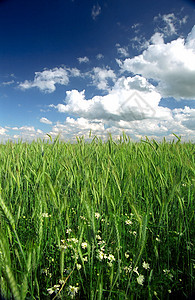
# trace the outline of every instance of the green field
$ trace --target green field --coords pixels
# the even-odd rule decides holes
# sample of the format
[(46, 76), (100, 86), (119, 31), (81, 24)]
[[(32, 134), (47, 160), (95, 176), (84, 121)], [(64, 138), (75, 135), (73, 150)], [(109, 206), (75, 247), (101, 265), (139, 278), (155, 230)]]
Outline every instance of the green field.
[(89, 144), (79, 137), (76, 144), (61, 142), (58, 137), (53, 141), (38, 141), (30, 143), (20, 141), (16, 143), (9, 141), (5, 144), (0, 144), (0, 289), (5, 298), (18, 300), (31, 299), (133, 299), (185, 299), (191, 294), (194, 288), (193, 272), (195, 267), (193, 256), (194, 240), (194, 219), (195, 147), (192, 142), (182, 143), (180, 139), (169, 142), (164, 140), (159, 143), (153, 140), (133, 142), (124, 135), (117, 141), (113, 141), (111, 137), (105, 142), (95, 136)]

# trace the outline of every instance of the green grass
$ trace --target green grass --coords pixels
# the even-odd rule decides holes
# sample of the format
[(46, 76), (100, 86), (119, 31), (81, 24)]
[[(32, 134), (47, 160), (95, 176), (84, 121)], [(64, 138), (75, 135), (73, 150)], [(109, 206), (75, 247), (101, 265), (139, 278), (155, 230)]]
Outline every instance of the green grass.
[(110, 137), (106, 143), (96, 137), (90, 143), (86, 143), (83, 138), (78, 138), (76, 144), (64, 143), (57, 138), (53, 143), (38, 141), (29, 144), (24, 142), (0, 144), (0, 289), (5, 298), (18, 300), (31, 299), (92, 299), (171, 299), (178, 295), (184, 299), (191, 294), (194, 288), (193, 272), (195, 264), (193, 257), (194, 229), (194, 191), (195, 169), (194, 159), (195, 149), (193, 143), (170, 142), (163, 140), (160, 144), (153, 140), (149, 141), (132, 142), (125, 135), (116, 142)]

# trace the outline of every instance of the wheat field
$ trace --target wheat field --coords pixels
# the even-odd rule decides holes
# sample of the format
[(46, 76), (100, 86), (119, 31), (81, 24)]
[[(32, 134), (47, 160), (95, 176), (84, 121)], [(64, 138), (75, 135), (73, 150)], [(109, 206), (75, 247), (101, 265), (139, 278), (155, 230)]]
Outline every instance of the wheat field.
[(148, 139), (133, 143), (125, 134), (115, 142), (111, 136), (104, 142), (95, 136), (90, 143), (85, 141), (83, 137), (77, 138), (77, 144), (66, 143), (57, 138), (53, 141), (35, 141), (31, 143), (20, 141), (16, 143), (9, 141), (0, 145), (0, 290), (5, 299), (14, 299), (18, 300), (33, 299), (136, 299), (185, 299), (193, 292), (194, 286), (193, 272), (195, 265), (194, 256), (194, 193), (195, 167), (194, 160), (195, 148), (192, 142), (182, 143), (179, 138), (169, 142), (164, 139), (160, 142)]

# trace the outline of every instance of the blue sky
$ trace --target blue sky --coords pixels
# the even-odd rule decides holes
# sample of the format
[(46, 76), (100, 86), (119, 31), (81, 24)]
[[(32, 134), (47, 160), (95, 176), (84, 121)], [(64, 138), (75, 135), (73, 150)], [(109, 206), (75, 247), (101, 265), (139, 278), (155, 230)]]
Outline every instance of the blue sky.
[(47, 138), (46, 132), (54, 138), (60, 133), (61, 138), (65, 140), (75, 140), (75, 137), (83, 135), (87, 138), (91, 129), (92, 134), (104, 138), (110, 133), (117, 138), (125, 131), (132, 139), (137, 140), (145, 136), (159, 140), (165, 137), (169, 140), (173, 138), (173, 132), (181, 136), (183, 141), (195, 139), (195, 1), (179, 0), (141, 0), (137, 1), (121, 0), (94, 1), (76, 0), (36, 0), (32, 1), (16, 0), (0, 0), (0, 137), (0, 141), (23, 139), (31, 140), (39, 138)]

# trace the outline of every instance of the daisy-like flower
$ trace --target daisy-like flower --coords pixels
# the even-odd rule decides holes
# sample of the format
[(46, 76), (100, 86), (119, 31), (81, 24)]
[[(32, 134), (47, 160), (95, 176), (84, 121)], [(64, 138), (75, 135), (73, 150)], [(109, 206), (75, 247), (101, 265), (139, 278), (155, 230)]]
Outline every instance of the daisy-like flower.
[(67, 229), (66, 232), (68, 235), (71, 231), (72, 233), (72, 229)]
[(87, 242), (83, 242), (81, 245), (81, 246), (83, 249), (87, 248)]
[(110, 254), (108, 256), (108, 260), (112, 263), (114, 260), (115, 262), (115, 258), (114, 255)]
[(97, 211), (95, 214), (95, 218), (98, 219), (100, 218), (100, 215)]
[(42, 217), (43, 217), (47, 218), (51, 216), (52, 215), (48, 215), (48, 213), (42, 213)]
[(80, 270), (82, 268), (81, 264), (77, 264), (76, 267), (77, 265), (77, 270)]
[(53, 294), (54, 292), (57, 293), (59, 291), (60, 285), (55, 285), (51, 288), (48, 288), (47, 290), (49, 294)]
[(84, 258), (83, 256), (83, 261), (86, 262), (88, 261), (88, 257), (86, 255)]
[(128, 258), (129, 258), (129, 253), (127, 252), (125, 252), (125, 257)]
[(150, 269), (150, 268), (149, 264), (144, 261), (142, 265), (144, 269), (147, 269), (145, 270), (149, 269)]
[(96, 235), (96, 239), (101, 240), (101, 236), (100, 235)]
[(71, 286), (68, 287), (68, 296), (69, 294), (72, 299), (75, 297), (76, 293), (78, 293), (79, 288), (74, 286), (69, 285)]
[(101, 262), (103, 260), (104, 256), (104, 252), (103, 251), (99, 251), (98, 256), (98, 258)]
[(137, 278), (137, 280), (138, 284), (143, 285), (144, 280), (144, 276), (140, 274)]
[(54, 292), (53, 288), (48, 288), (47, 290), (50, 295), (54, 293)]
[(131, 225), (132, 223), (132, 221), (128, 219), (128, 220), (125, 221), (126, 226), (127, 225)]

